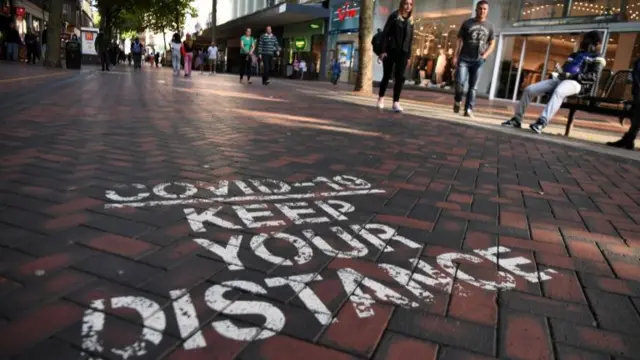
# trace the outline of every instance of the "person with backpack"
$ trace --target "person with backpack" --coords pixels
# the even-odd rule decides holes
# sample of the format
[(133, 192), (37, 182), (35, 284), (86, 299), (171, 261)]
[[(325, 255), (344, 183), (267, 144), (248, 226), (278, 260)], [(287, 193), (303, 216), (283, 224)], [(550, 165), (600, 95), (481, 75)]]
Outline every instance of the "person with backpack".
[(394, 75), (394, 80), (393, 103), (392, 110), (396, 112), (402, 112), (403, 110), (399, 103), (400, 97), (405, 80), (404, 73), (407, 67), (409, 58), (411, 54), (411, 50), (414, 33), (413, 10), (413, 0), (400, 0), (399, 9), (390, 14), (381, 33), (377, 34), (378, 38), (374, 42), (374, 49), (383, 63), (383, 76), (380, 84), (379, 93), (377, 104), (378, 109), (384, 109), (384, 98), (386, 90), (392, 74)]
[(594, 30), (587, 33), (582, 38), (579, 51), (572, 53), (562, 67), (549, 79), (527, 86), (523, 92), (512, 118), (501, 124), (506, 127), (521, 128), (522, 119), (530, 102), (538, 96), (549, 94), (549, 100), (537, 121), (529, 126), (533, 132), (540, 134), (560, 108), (566, 97), (579, 94), (589, 94), (594, 86), (601, 71), (606, 63), (605, 59), (597, 53), (597, 48), (601, 41), (600, 33)]
[(635, 139), (640, 131), (640, 58), (637, 58), (633, 65), (631, 76), (632, 84), (632, 92), (633, 100), (631, 106), (632, 112), (631, 125), (627, 132), (623, 136), (620, 140), (613, 142), (608, 142), (607, 145), (609, 146), (631, 150), (635, 149)]
[(138, 37), (136, 37), (134, 41), (131, 45), (131, 51), (134, 62), (134, 70), (137, 68), (141, 70), (142, 56), (143, 46)]
[(244, 82), (243, 81), (243, 76), (246, 75), (247, 77), (247, 83), (251, 84), (250, 80), (252, 71), (252, 59), (255, 49), (255, 39), (251, 35), (251, 29), (247, 28), (244, 35), (240, 38), (240, 58), (241, 62), (240, 75), (240, 83)]

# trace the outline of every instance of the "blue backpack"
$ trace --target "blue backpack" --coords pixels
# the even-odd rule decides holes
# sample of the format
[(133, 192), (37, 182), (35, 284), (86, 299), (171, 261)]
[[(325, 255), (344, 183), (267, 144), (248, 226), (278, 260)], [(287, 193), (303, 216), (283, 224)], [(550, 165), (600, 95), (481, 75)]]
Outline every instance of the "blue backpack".
[(136, 54), (142, 53), (141, 52), (141, 44), (139, 43), (134, 43), (132, 48), (132, 52)]

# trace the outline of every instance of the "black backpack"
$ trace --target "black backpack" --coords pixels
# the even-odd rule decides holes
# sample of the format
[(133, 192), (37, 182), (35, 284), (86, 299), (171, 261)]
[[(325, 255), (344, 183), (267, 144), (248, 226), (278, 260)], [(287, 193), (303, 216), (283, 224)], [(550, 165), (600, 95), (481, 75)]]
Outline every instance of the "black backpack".
[(382, 33), (381, 29), (378, 29), (376, 34), (373, 36), (372, 40), (373, 52), (378, 56), (380, 56), (384, 51), (382, 48), (383, 33)]

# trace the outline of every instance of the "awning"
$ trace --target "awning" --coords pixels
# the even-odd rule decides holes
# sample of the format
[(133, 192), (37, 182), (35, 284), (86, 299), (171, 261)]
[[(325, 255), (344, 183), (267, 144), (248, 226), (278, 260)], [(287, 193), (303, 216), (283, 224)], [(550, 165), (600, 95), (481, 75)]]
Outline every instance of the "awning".
[[(329, 18), (330, 13), (329, 10), (320, 6), (284, 3), (238, 18), (217, 26), (216, 31), (216, 38), (221, 39), (240, 38), (244, 32), (246, 28), (252, 28), (254, 34), (260, 33), (266, 26), (276, 27), (308, 21), (320, 18)], [(211, 37), (211, 30), (207, 27), (199, 37)]]

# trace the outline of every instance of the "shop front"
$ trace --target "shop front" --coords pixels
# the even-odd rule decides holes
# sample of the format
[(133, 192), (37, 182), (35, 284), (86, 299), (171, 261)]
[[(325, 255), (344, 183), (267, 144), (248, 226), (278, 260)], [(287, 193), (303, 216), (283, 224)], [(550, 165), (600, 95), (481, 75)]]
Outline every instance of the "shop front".
[[(587, 1), (545, 0), (536, 2), (524, 1), (507, 6), (501, 13), (503, 19), (494, 61), (486, 63), (493, 65), (481, 78), (480, 89), (488, 94), (490, 98), (518, 101), (525, 87), (533, 83), (549, 78), (554, 70), (556, 64), (562, 64), (570, 54), (578, 49), (581, 35), (592, 30), (600, 31), (603, 41), (600, 51), (606, 60), (606, 65), (601, 75), (598, 91), (604, 91), (605, 85), (611, 84), (609, 80), (622, 82), (621, 86), (617, 86), (612, 90), (618, 92), (617, 96), (624, 97), (626, 92), (630, 91), (630, 84), (625, 84), (627, 71), (631, 68), (633, 61), (640, 56), (640, 0), (599, 0)], [(539, 103), (546, 103), (546, 97), (541, 97), (535, 100)]]
[[(325, 40), (325, 19), (316, 19), (311, 21), (284, 26), (282, 38), (283, 56), (278, 59), (281, 62), (275, 64), (277, 73), (288, 77), (301, 76), (305, 79), (316, 80), (320, 78), (320, 70), (322, 67), (322, 53)], [(299, 65), (302, 60), (306, 65), (306, 71), (298, 73), (294, 72), (294, 64), (297, 59)]]
[(325, 69), (327, 73), (327, 77), (330, 77), (331, 66), (336, 60), (340, 63), (341, 73), (338, 82), (354, 83), (357, 74), (358, 38), (360, 14), (360, 0), (338, 0), (330, 2), (330, 12), (328, 34), (328, 43), (326, 56), (328, 65)]

